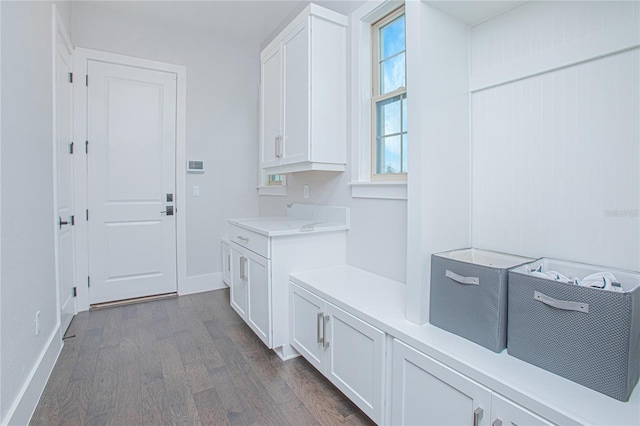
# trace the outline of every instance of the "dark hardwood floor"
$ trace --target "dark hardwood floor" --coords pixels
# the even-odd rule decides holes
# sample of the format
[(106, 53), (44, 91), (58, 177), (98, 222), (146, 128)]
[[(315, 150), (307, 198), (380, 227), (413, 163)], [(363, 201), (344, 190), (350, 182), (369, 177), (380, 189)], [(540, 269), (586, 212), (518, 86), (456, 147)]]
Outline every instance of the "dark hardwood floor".
[(32, 425), (73, 425), (254, 424), (292, 425), (341, 424), (374, 424), (326, 379), (301, 357), (283, 362), (263, 344), (229, 306), (229, 290), (225, 289), (181, 297), (80, 313), (74, 319), (68, 331), (64, 347), (31, 420)]

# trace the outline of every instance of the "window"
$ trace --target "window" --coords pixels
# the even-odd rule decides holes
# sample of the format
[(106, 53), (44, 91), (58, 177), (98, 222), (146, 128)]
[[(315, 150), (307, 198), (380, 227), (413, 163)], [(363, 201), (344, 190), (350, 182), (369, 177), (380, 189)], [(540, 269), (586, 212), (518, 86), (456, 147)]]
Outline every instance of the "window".
[(372, 121), (371, 176), (372, 180), (406, 180), (407, 168), (407, 128), (405, 26), (404, 7), (400, 7), (372, 25)]
[(258, 195), (275, 196), (287, 196), (286, 185), (286, 175), (278, 174), (268, 174), (263, 168), (260, 172), (260, 180), (258, 188)]
[(268, 180), (267, 184), (270, 186), (279, 185), (283, 185), (283, 175), (280, 175), (276, 174), (274, 175), (268, 175)]

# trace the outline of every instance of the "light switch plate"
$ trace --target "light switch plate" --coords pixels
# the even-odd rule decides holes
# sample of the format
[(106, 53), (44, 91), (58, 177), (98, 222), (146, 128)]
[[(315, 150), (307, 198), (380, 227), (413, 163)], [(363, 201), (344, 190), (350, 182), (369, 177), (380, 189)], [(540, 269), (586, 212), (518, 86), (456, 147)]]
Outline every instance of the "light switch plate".
[(199, 197), (200, 195), (200, 187), (196, 185), (194, 185), (192, 191), (192, 195), (195, 197)]

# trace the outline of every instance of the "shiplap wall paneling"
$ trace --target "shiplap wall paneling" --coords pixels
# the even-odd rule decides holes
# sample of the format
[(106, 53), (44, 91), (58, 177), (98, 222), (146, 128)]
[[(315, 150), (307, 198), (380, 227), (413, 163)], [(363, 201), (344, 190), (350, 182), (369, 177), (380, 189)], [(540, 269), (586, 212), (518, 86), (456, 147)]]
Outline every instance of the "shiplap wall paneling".
[(527, 3), (486, 22), (472, 28), (471, 49), (471, 66), (470, 89), (474, 91), (523, 78), (638, 46), (640, 42), (640, 1), (579, 1), (535, 2)]
[(620, 53), (474, 93), (472, 97), (473, 177), (472, 241), (474, 246), (532, 256), (548, 256), (636, 270), (640, 270), (640, 152), (639, 148), (640, 134), (640, 48)]

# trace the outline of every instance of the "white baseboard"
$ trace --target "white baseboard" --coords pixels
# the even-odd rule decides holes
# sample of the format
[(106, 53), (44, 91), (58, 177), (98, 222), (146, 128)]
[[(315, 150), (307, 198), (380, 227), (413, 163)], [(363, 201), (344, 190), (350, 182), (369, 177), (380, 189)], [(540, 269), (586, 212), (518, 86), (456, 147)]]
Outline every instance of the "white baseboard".
[(62, 348), (62, 342), (60, 339), (60, 331), (58, 326), (53, 331), (30, 373), (8, 412), (6, 416), (1, 422), (2, 425), (24, 425), (28, 424), (33, 414), (60, 353)]
[(220, 289), (227, 287), (222, 280), (222, 272), (213, 273), (191, 276), (187, 277), (185, 285), (178, 291), (179, 295), (185, 295)]

